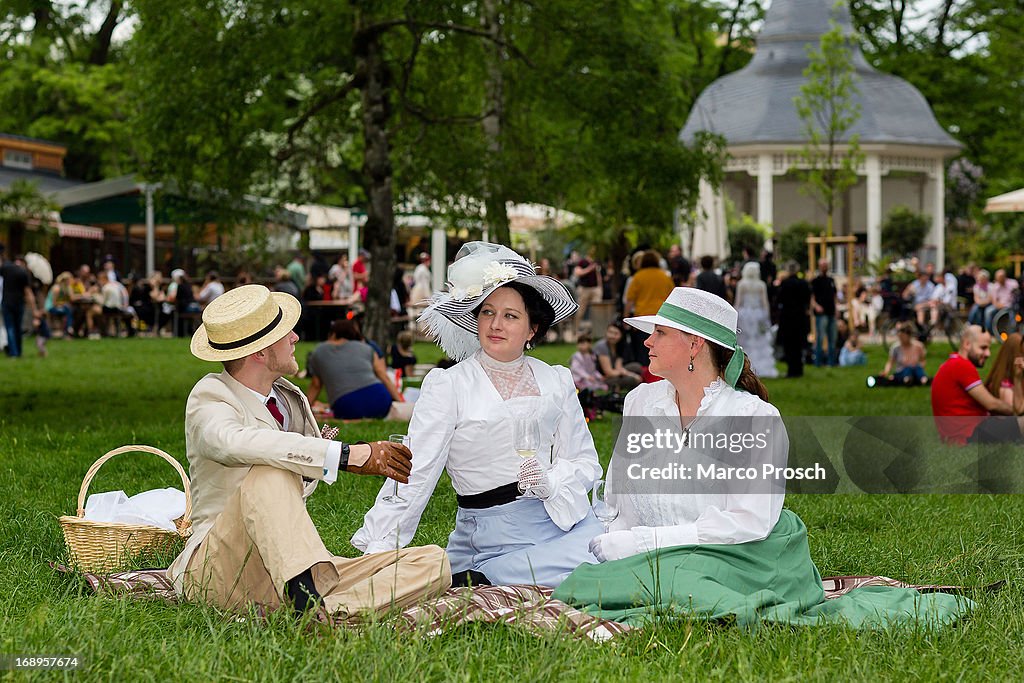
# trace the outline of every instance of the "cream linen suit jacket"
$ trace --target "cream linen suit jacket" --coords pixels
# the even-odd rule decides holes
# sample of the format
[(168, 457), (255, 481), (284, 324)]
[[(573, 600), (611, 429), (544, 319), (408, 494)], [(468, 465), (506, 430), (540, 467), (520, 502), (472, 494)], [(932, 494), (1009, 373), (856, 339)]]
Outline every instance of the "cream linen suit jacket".
[(276, 380), (274, 387), (280, 399), (288, 404), (290, 431), (283, 431), (265, 406), (254, 393), (225, 372), (208, 374), (195, 385), (187, 400), (185, 422), (187, 456), (192, 489), (192, 534), (181, 553), (170, 566), (168, 573), (179, 595), (183, 595), (183, 576), (192, 555), (206, 536), (231, 495), (236, 492), (253, 465), (268, 465), (294, 472), (312, 480), (306, 486), (302, 497), (308, 497), (322, 478), (329, 442), (322, 438), (306, 397), (295, 385), (284, 379)]

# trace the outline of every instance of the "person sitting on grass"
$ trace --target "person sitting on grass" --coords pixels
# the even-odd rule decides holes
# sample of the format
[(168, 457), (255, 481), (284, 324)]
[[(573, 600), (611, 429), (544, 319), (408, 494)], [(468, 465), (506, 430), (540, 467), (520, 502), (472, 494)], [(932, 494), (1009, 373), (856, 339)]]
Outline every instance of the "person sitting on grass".
[(386, 418), (408, 420), (409, 413), (404, 409), (403, 398), (388, 376), (384, 358), (378, 355), (372, 347), (364, 341), (358, 328), (352, 320), (342, 319), (333, 322), (327, 341), (317, 346), (307, 359), (307, 372), (310, 382), (306, 395), (311, 404), (316, 405), (321, 391), (326, 388), (329, 403), (335, 419)]
[[(594, 538), (590, 548), (601, 564), (580, 566), (556, 590), (552, 597), (604, 618), (642, 626), (659, 615), (735, 620), (743, 626), (762, 620), (796, 624), (838, 623), (883, 627), (891, 621), (933, 620), (946, 624), (964, 613), (970, 603), (949, 595), (923, 594), (907, 589), (856, 589), (839, 598), (826, 601), (820, 575), (810, 557), (806, 527), (794, 512), (784, 509), (785, 485), (765, 476), (729, 482), (639, 477), (642, 463), (659, 469), (666, 463), (659, 448), (638, 454), (629, 448), (617, 448), (608, 470), (607, 509), (618, 511), (607, 532)], [(690, 447), (668, 457), (671, 464), (719, 463), (760, 472), (765, 465), (784, 466), (790, 445), (784, 424), (736, 340), (737, 314), (727, 301), (711, 293), (691, 288), (676, 288), (655, 315), (625, 319), (626, 323), (646, 333), (652, 372), (665, 380), (636, 387), (626, 398), (622, 431), (671, 427)], [(741, 449), (724, 453), (714, 450), (703, 437), (729, 426), (744, 430), (727, 434)], [(763, 436), (760, 446), (754, 432)]]
[(579, 390), (604, 391), (608, 389), (601, 374), (597, 369), (596, 358), (592, 346), (592, 337), (587, 333), (583, 333), (576, 339), (577, 350), (570, 359), (570, 369), (575, 386)]
[(928, 378), (925, 372), (926, 349), (922, 343), (913, 337), (913, 329), (910, 323), (900, 323), (897, 329), (898, 339), (890, 348), (888, 358), (882, 374), (892, 382), (912, 386), (927, 384)]
[(1024, 415), (1024, 345), (1024, 337), (1019, 333), (1014, 333), (1007, 336), (1003, 343), (985, 382), (985, 388), (993, 395), (998, 397), (1012, 406), (1015, 415)]
[(964, 328), (958, 353), (951, 355), (939, 368), (932, 383), (931, 392), (932, 411), (938, 433), (944, 441), (958, 445), (970, 443), (1000, 443), (1020, 440), (1022, 432), (1021, 418), (1001, 418), (988, 416), (1013, 416), (1015, 411), (1010, 403), (992, 394), (981, 381), (978, 370), (983, 367), (990, 354), (991, 336), (978, 325), (969, 325)]
[[(419, 320), (427, 332), (457, 364), (445, 370), (434, 369), (425, 376), (407, 433), (416, 461), (408, 485), (395, 489), (386, 483), (351, 543), (362, 551), (375, 552), (406, 546), (412, 539), (443, 471), (448, 473), (459, 503), (447, 549), (456, 585), (476, 584), (557, 586), (578, 564), (596, 561), (587, 546), (601, 527), (589, 505), (588, 494), (602, 469), (569, 371), (526, 355), (554, 323), (571, 318), (578, 308), (565, 286), (549, 276), (536, 275), (535, 266), (506, 246), (473, 241), (462, 247), (448, 271), (449, 291), (436, 293)], [(529, 439), (517, 440), (516, 418), (520, 418)]]
[(408, 330), (403, 330), (396, 335), (396, 341), (390, 348), (390, 367), (397, 370), (401, 370), (403, 377), (407, 377), (411, 375), (417, 362), (417, 358), (413, 350), (414, 336), (412, 332)]
[(839, 363), (840, 367), (848, 367), (852, 366), (865, 365), (867, 361), (863, 346), (860, 340), (858, 329), (854, 327), (850, 329), (848, 338), (840, 350)]
[(438, 595), (450, 586), (450, 568), (444, 551), (434, 545), (352, 558), (338, 557), (327, 550), (304, 504), (319, 482), (334, 483), (339, 471), (386, 476), (405, 483), (411, 468), (411, 453), (402, 445), (386, 442), (349, 444), (323, 439), (304, 394), (284, 377), (298, 372), (293, 350), (299, 337), (292, 331), (300, 315), (300, 303), (288, 294), (272, 293), (262, 285), (246, 285), (229, 291), (209, 304), (191, 341), (191, 354), (202, 360), (221, 362), (225, 370), (200, 378), (188, 397), (185, 410), (185, 434), (193, 497), (192, 535), (167, 572), (179, 596), (239, 612), (253, 602), (272, 610), (287, 605), (300, 612), (321, 605), (334, 620), (347, 620)]
[(604, 338), (597, 342), (594, 346), (594, 352), (605, 383), (614, 391), (628, 391), (634, 388), (642, 382), (642, 366), (626, 356), (629, 351), (629, 346), (622, 329), (617, 324), (613, 323), (607, 326)]

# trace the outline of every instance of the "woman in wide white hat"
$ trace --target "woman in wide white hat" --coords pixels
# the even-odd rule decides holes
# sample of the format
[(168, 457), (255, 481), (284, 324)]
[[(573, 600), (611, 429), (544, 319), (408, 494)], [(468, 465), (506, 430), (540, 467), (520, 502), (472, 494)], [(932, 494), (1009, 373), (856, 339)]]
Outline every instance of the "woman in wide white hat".
[[(565, 287), (553, 278), (537, 275), (533, 265), (507, 247), (475, 241), (464, 246), (448, 270), (448, 291), (435, 294), (420, 320), (451, 359), (459, 361), (453, 368), (432, 370), (424, 380), (408, 431), (415, 462), (409, 483), (398, 488), (399, 503), (391, 499), (392, 487), (385, 485), (351, 542), (366, 553), (393, 549), (409, 544), (443, 469), (447, 471), (457, 495), (459, 507), (447, 549), (457, 585), (465, 582), (501, 584), (523, 583), (555, 586), (579, 564), (596, 561), (589, 551), (590, 539), (602, 529), (590, 509), (588, 494), (601, 473), (594, 444), (580, 406), (569, 370), (524, 355), (554, 324), (571, 317), (578, 307)], [(517, 455), (513, 423), (524, 416), (535, 419), (540, 430), (536, 458), (524, 459)]]

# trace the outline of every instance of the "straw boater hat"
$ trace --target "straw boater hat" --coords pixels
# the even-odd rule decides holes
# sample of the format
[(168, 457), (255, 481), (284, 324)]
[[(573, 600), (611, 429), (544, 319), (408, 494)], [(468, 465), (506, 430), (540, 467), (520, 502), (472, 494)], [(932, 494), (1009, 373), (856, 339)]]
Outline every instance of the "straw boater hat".
[(737, 311), (725, 299), (706, 291), (689, 287), (675, 287), (655, 315), (643, 316), (623, 319), (625, 323), (647, 334), (653, 333), (655, 324), (676, 329), (699, 336), (724, 348), (735, 351), (725, 371), (725, 379), (731, 386), (735, 386), (743, 367), (745, 355), (737, 342)]
[(450, 359), (461, 361), (480, 349), (477, 321), (474, 311), (495, 289), (514, 281), (533, 287), (554, 311), (553, 325), (574, 314), (579, 307), (565, 286), (554, 278), (537, 275), (535, 266), (508, 247), (484, 242), (471, 242), (463, 245), (447, 272), (447, 291), (435, 293), (419, 319), (424, 326), (428, 335), (435, 339)]
[(272, 292), (262, 285), (251, 284), (235, 288), (216, 298), (205, 309), (202, 316), (203, 323), (196, 331), (191, 340), (191, 353), (199, 359), (211, 361), (227, 361), (241, 358), (260, 350), (280, 340), (293, 329), (301, 314), (301, 304), (296, 298), (286, 293)]

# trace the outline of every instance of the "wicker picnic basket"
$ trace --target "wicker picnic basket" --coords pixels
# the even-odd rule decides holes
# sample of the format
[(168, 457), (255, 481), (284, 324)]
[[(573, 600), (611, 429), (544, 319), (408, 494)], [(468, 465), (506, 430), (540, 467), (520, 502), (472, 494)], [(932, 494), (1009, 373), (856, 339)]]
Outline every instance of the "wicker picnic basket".
[[(191, 532), (191, 516), (192, 505), (190, 483), (185, 471), (175, 459), (160, 449), (143, 445), (126, 445), (110, 451), (95, 461), (84, 477), (78, 496), (77, 514), (59, 517), (73, 565), (82, 570), (94, 572), (118, 569), (133, 557), (146, 550), (170, 549), (179, 539), (187, 538)], [(177, 531), (169, 531), (150, 525), (101, 522), (84, 519), (85, 503), (90, 482), (102, 465), (113, 457), (128, 452), (144, 452), (160, 456), (174, 467), (181, 479), (186, 499), (186, 507), (183, 516), (175, 521)]]

